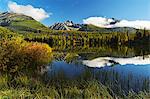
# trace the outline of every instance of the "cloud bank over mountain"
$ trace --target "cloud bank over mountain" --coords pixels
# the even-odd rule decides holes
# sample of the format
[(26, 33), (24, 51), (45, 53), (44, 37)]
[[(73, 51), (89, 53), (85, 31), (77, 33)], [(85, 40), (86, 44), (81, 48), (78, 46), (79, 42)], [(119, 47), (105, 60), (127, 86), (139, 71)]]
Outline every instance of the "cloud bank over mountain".
[(49, 15), (44, 9), (40, 8), (36, 8), (31, 5), (19, 5), (15, 2), (11, 2), (11, 0), (8, 4), (8, 7), (11, 12), (24, 14), (25, 15), (33, 17), (35, 20), (40, 21), (41, 21), (49, 17), (50, 13)]
[(99, 17), (90, 17), (88, 18), (83, 20), (83, 23), (86, 24), (90, 24), (100, 27), (108, 28), (121, 27), (132, 27), (138, 29), (145, 29), (143, 28), (150, 30), (150, 21), (138, 20), (133, 21), (123, 20), (116, 20), (112, 18), (111, 20), (111, 18)]

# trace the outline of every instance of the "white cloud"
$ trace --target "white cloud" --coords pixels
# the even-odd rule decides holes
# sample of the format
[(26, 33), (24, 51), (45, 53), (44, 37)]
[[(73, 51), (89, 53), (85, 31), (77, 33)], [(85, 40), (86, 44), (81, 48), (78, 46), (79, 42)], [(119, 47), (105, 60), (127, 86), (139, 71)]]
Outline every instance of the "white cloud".
[(114, 64), (115, 63), (109, 62), (112, 61), (118, 63), (122, 65), (130, 64), (139, 65), (146, 65), (150, 64), (150, 55), (146, 55), (148, 56), (144, 58), (146, 59), (143, 59), (143, 56), (139, 56), (130, 58), (121, 58), (107, 57), (101, 57), (91, 60), (83, 60), (82, 63), (87, 66), (90, 67), (101, 67), (110, 66)]
[(83, 23), (86, 24), (90, 24), (100, 27), (110, 28), (119, 27), (132, 27), (138, 29), (142, 29), (146, 28), (146, 29), (150, 30), (150, 21), (138, 20), (133, 21), (123, 20), (117, 21), (117, 22), (113, 24), (109, 24), (111, 23), (116, 21), (117, 20), (101, 17), (90, 17), (88, 18), (83, 20)]
[(19, 13), (29, 16), (33, 17), (35, 20), (40, 21), (41, 21), (49, 17), (49, 15), (44, 9), (40, 8), (35, 8), (31, 5), (19, 5), (15, 2), (9, 2), (8, 5), (10, 11), (15, 13)]

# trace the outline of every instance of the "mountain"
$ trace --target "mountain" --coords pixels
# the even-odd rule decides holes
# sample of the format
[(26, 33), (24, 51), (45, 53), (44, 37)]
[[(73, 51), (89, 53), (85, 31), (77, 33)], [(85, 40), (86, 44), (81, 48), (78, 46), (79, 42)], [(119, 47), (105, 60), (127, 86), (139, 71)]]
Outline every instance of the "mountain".
[(69, 30), (67, 31), (72, 30), (78, 30), (83, 26), (79, 24), (75, 24), (71, 21), (69, 20), (63, 23), (56, 23), (48, 28), (51, 28), (49, 29), (56, 30)]
[[(137, 29), (129, 27), (123, 27), (107, 28), (99, 27), (89, 24), (77, 24), (72, 21), (69, 20), (65, 22), (61, 23), (56, 23), (48, 28), (48, 27), (45, 26), (31, 17), (21, 14), (6, 12), (2, 13), (0, 13), (0, 26), (5, 27), (16, 32), (24, 33), (29, 32), (39, 33), (42, 32), (46, 32), (50, 30), (66, 30), (70, 31), (71, 30), (78, 31), (93, 32), (106, 33), (121, 32), (126, 33), (124, 32), (134, 33), (138, 30)], [(118, 20), (117, 20), (113, 18), (111, 19), (115, 21), (110, 22), (109, 25), (117, 24), (116, 23), (120, 21)]]
[[(107, 28), (95, 26), (91, 24), (85, 24), (78, 30), (81, 31), (94, 32), (109, 33), (116, 32), (120, 32), (127, 33), (125, 32), (134, 33), (138, 30), (137, 29), (130, 27), (119, 27)], [(110, 18), (112, 19), (106, 19), (107, 24), (105, 25), (109, 26), (112, 26), (120, 22), (121, 21), (114, 18)]]
[(81, 31), (92, 32), (96, 32), (107, 33), (118, 32), (127, 33), (125, 32), (134, 33), (138, 30), (137, 29), (130, 27), (121, 27), (109, 28), (105, 28), (99, 27), (89, 24), (86, 24), (82, 25), (82, 27), (78, 30)]
[[(109, 33), (116, 32), (120, 32), (127, 33), (125, 32), (134, 33), (138, 30), (137, 29), (130, 27), (122, 27), (108, 28), (101, 27), (95, 26), (91, 24), (76, 24), (71, 21), (67, 20), (69, 21), (67, 21), (63, 23), (56, 23), (48, 28), (52, 29), (50, 30), (69, 30), (67, 31), (74, 30), (81, 31), (90, 32), (94, 32)], [(111, 19), (115, 20), (109, 23), (111, 25), (118, 23), (116, 22), (119, 22), (119, 20), (117, 20), (113, 18)]]
[(9, 28), (9, 29), (14, 31), (23, 33), (26, 32), (32, 32), (36, 33), (41, 30), (46, 29), (48, 28), (39, 22), (35, 20), (31, 17), (21, 14), (6, 12), (3, 13), (0, 13), (0, 26)]

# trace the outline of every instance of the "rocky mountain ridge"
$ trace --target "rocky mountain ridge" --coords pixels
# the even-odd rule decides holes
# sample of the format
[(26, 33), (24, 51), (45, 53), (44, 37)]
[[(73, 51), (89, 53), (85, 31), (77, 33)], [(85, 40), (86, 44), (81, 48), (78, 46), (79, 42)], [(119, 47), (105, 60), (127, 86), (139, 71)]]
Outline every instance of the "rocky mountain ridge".
[(13, 21), (16, 21), (20, 19), (21, 20), (34, 20), (32, 17), (26, 16), (22, 14), (13, 13), (5, 12), (4, 13), (0, 13), (0, 25), (2, 26), (6, 26), (11, 25), (9, 24)]
[[(63, 23), (55, 23), (55, 24), (50, 26), (49, 28), (52, 30), (69, 30), (67, 31), (74, 30), (80, 31), (91, 32), (98, 32), (105, 33), (120, 32), (127, 32), (131, 33), (129, 32), (133, 33), (137, 31), (137, 29), (130, 27), (118, 27), (110, 28), (106, 28), (95, 26), (91, 24), (76, 24), (72, 21), (69, 20)], [(110, 22), (109, 24), (111, 25), (115, 24), (121, 20), (118, 20), (113, 18), (111, 19), (115, 21)]]
[(67, 20), (66, 22), (62, 23), (56, 23), (48, 28), (51, 28), (49, 29), (56, 30), (69, 30), (67, 31), (72, 30), (78, 30), (83, 26), (80, 24), (76, 24), (72, 22), (74, 21)]

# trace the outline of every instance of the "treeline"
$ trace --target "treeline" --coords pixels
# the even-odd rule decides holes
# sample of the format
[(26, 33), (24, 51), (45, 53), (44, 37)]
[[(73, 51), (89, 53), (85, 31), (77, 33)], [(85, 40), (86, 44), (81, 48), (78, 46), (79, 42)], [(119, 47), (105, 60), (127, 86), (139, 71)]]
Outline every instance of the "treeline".
[(96, 48), (98, 52), (104, 51), (102, 52), (113, 53), (117, 52), (121, 53), (119, 54), (125, 56), (130, 56), (131, 54), (127, 52), (131, 49), (135, 56), (136, 55), (140, 55), (149, 54), (150, 52), (150, 32), (147, 30), (138, 30), (134, 33), (128, 33), (130, 32), (122, 33), (116, 33), (118, 32), (110, 33), (86, 32), (72, 31), (54, 31), (47, 33), (49, 32), (33, 33), (29, 33), (23, 34), (25, 40), (29, 41), (33, 41), (42, 42), (49, 44), (54, 50), (59, 51), (72, 51), (76, 53), (85, 52), (93, 50)]
[(58, 44), (63, 43), (63, 44), (65, 43), (81, 45), (85, 44), (89, 44), (89, 46), (93, 46), (98, 44), (105, 45), (125, 45), (127, 44), (132, 45), (132, 43), (143, 43), (148, 44), (150, 35), (150, 32), (147, 30), (137, 30), (137, 32), (135, 33), (127, 33), (129, 32), (123, 33), (116, 33), (118, 32), (111, 33), (99, 33), (89, 32), (71, 31), (54, 31), (47, 33), (49, 32), (33, 33), (27, 33), (22, 35), (24, 35), (26, 40), (40, 41), (50, 43), (48, 42), (53, 42), (53, 44)]

